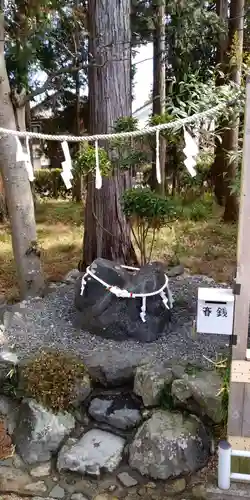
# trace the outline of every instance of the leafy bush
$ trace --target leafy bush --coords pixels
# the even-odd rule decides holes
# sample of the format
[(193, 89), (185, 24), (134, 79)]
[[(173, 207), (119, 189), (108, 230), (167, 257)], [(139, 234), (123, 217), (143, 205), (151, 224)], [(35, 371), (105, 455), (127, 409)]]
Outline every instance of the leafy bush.
[(65, 197), (70, 192), (66, 188), (61, 175), (62, 169), (39, 169), (34, 172), (35, 178), (34, 183), (35, 193), (41, 197), (56, 198), (61, 197)]
[[(90, 173), (94, 174), (96, 167), (96, 156), (95, 147), (86, 143), (82, 145), (76, 159), (74, 164), (74, 168), (76, 172), (86, 176)], [(111, 164), (107, 153), (105, 149), (99, 147), (98, 150), (99, 165), (100, 171), (102, 176), (107, 176), (111, 169)]]
[(75, 393), (76, 385), (84, 381), (87, 372), (85, 366), (74, 357), (65, 353), (54, 351), (42, 351), (34, 358), (29, 361), (22, 367), (21, 376), (21, 390), (25, 395), (34, 399), (39, 403), (46, 407), (51, 409), (56, 412), (68, 410), (74, 399)]
[[(177, 208), (174, 203), (174, 199), (165, 198), (147, 188), (140, 188), (127, 189), (123, 194), (122, 203), (123, 212), (128, 220), (129, 220), (134, 238), (140, 252), (141, 260), (142, 265), (150, 261), (153, 248), (155, 243), (156, 233), (161, 227), (171, 220), (176, 219), (177, 215)], [(153, 231), (149, 251), (147, 251), (146, 242), (150, 229)]]

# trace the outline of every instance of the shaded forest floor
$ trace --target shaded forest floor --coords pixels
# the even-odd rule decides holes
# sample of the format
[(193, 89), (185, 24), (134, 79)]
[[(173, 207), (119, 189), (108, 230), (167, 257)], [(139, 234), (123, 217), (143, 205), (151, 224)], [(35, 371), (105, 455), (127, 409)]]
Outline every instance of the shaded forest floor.
[[(182, 218), (159, 231), (152, 258), (168, 263), (176, 264), (181, 263), (193, 274), (203, 274), (211, 277), (220, 282), (231, 281), (235, 271), (237, 229), (235, 225), (226, 225), (221, 222), (221, 213), (210, 197), (184, 204)], [(50, 281), (59, 281), (70, 270), (76, 267), (81, 257), (83, 226), (83, 209), (82, 205), (63, 200), (38, 202), (36, 212), (38, 239), (42, 252), (42, 259), (46, 277)], [(4, 296), (9, 300), (14, 300), (18, 298), (18, 293), (16, 282), (15, 268), (12, 255), (11, 238), (8, 224), (0, 226), (0, 300)]]

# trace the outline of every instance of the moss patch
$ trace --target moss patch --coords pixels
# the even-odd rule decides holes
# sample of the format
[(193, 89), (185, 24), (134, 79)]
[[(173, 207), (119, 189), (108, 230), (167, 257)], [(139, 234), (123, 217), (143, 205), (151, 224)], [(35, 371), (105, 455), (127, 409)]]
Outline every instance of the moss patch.
[(51, 409), (55, 412), (64, 411), (68, 410), (74, 401), (76, 388), (87, 379), (87, 371), (84, 365), (73, 356), (57, 351), (41, 351), (37, 356), (22, 366), (20, 377), (21, 377), (21, 390), (26, 396), (31, 397), (44, 406)]
[(173, 410), (174, 408), (174, 400), (172, 395), (171, 390), (172, 383), (165, 383), (161, 391), (159, 399), (159, 405), (161, 409), (166, 410)]

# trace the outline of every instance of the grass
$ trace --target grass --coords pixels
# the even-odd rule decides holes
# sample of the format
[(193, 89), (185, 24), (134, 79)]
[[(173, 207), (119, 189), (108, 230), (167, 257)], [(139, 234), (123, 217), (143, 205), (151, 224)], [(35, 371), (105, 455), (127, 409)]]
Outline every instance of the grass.
[[(213, 203), (211, 199), (205, 199), (184, 205), (182, 218), (171, 225), (160, 230), (152, 258), (173, 264), (181, 262), (191, 273), (208, 275), (220, 282), (230, 281), (234, 275), (236, 258), (236, 247), (237, 231), (235, 225), (229, 225), (221, 223), (221, 214), (218, 208)], [(42, 260), (46, 278), (50, 281), (59, 281), (70, 270), (76, 267), (81, 258), (83, 227), (83, 209), (82, 205), (63, 200), (43, 201), (38, 204), (36, 212), (38, 239), (42, 252)], [(12, 253), (10, 229), (8, 225), (0, 225), (0, 297), (5, 296), (10, 300), (18, 299), (15, 270)]]

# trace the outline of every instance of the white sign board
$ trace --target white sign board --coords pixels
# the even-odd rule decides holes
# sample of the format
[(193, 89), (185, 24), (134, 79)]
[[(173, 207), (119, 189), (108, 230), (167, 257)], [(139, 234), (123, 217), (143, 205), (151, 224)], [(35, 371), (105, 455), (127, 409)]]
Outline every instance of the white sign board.
[(211, 334), (232, 335), (233, 327), (234, 305), (234, 295), (231, 289), (209, 288), (199, 288), (198, 291), (197, 318), (197, 332), (200, 333)]

